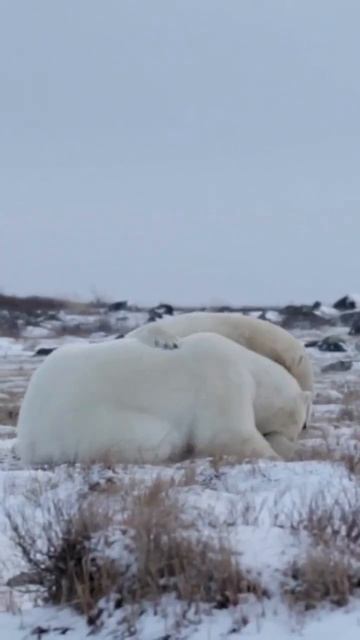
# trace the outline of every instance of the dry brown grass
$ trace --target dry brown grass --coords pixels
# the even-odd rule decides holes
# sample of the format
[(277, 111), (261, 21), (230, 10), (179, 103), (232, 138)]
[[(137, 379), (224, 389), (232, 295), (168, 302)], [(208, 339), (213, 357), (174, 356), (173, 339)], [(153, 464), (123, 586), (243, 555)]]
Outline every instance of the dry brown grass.
[(0, 424), (16, 426), (20, 407), (20, 403), (5, 402), (0, 403)]
[[(329, 418), (335, 422), (339, 427), (344, 423), (358, 423), (360, 426), (360, 389), (356, 386), (350, 385), (345, 381), (341, 383), (337, 382), (332, 389), (318, 391), (315, 396), (314, 401), (314, 405), (338, 405), (337, 409), (333, 409), (330, 416), (326, 414), (322, 416), (318, 416), (318, 419), (328, 422)], [(333, 395), (335, 390), (338, 395)]]
[(354, 432), (345, 444), (343, 441), (344, 435), (340, 433), (338, 437), (331, 434), (331, 436), (321, 429), (318, 432), (319, 437), (315, 438), (313, 443), (311, 438), (305, 438), (299, 441), (299, 445), (293, 459), (297, 461), (309, 461), (330, 462), (344, 465), (349, 473), (356, 476), (360, 476), (360, 437)]
[(0, 294), (0, 309), (4, 309), (10, 311), (14, 311), (29, 314), (35, 313), (40, 310), (49, 311), (56, 311), (67, 307), (67, 301), (51, 297), (35, 296), (29, 296), (25, 297), (10, 295)]
[(330, 462), (343, 465), (349, 474), (358, 477), (360, 474), (360, 447), (358, 443), (354, 441), (350, 441), (346, 448), (340, 448), (335, 445), (331, 446), (326, 450), (321, 448), (310, 449), (298, 458), (300, 460), (310, 460), (322, 462)]
[(84, 612), (89, 612), (95, 601), (107, 593), (112, 586), (113, 570), (111, 562), (103, 560), (100, 564), (92, 556), (89, 545), (93, 535), (107, 524), (103, 513), (100, 514), (93, 510), (80, 508), (74, 515), (59, 502), (50, 503), (44, 515), (44, 523), (43, 538), (24, 514), (13, 513), (8, 510), (6, 514), (11, 530), (14, 543), (28, 566), (28, 575), (33, 585), (38, 585), (45, 595), (45, 600), (54, 604), (70, 603)]
[(136, 583), (131, 586), (136, 588), (135, 600), (158, 598), (166, 592), (174, 591), (179, 599), (188, 603), (207, 602), (221, 608), (237, 604), (239, 595), (243, 593), (253, 593), (260, 596), (262, 591), (259, 585), (248, 577), (239, 569), (233, 553), (223, 540), (219, 540), (216, 544), (206, 541), (198, 534), (194, 534), (185, 518), (179, 503), (169, 492), (161, 481), (157, 481), (135, 497), (125, 522), (135, 533), (134, 541), (137, 552), (138, 564)]
[(343, 405), (339, 410), (336, 417), (337, 422), (344, 423), (358, 422), (360, 418), (360, 411), (355, 409), (355, 408), (348, 405)]
[[(21, 403), (31, 374), (31, 371), (25, 374), (21, 369), (20, 371), (12, 372), (12, 376), (16, 376), (15, 384), (19, 390), (7, 389), (2, 392), (0, 399), (0, 424), (16, 426)], [(0, 389), (2, 382), (8, 381), (8, 370), (0, 370)], [(22, 386), (24, 390), (20, 390)]]
[(335, 502), (329, 502), (325, 493), (320, 493), (314, 497), (305, 510), (292, 514), (289, 523), (290, 529), (297, 533), (302, 531), (308, 533), (310, 540), (307, 551), (296, 559), (289, 568), (286, 577), (291, 579), (290, 585), (287, 579), (284, 589), (284, 593), (291, 606), (299, 606), (306, 611), (326, 602), (334, 605), (343, 606), (349, 602), (349, 598), (360, 588), (360, 508), (359, 493), (357, 489), (352, 496), (345, 492)]
[(337, 554), (332, 554), (331, 550), (320, 549), (309, 552), (303, 560), (295, 562), (289, 570), (289, 574), (294, 584), (285, 591), (289, 603), (293, 606), (299, 606), (306, 611), (313, 609), (325, 602), (338, 606), (344, 606), (348, 603), (351, 596), (360, 586), (360, 569), (355, 570), (348, 558)]
[(39, 296), (35, 295), (22, 297), (23, 296), (0, 294), (0, 310), (4, 310), (12, 312), (18, 312), (30, 315), (35, 314), (40, 311), (44, 312), (59, 311), (64, 309), (74, 313), (87, 313), (94, 305), (90, 303), (85, 303), (64, 299), (46, 296)]
[(343, 396), (343, 402), (346, 404), (351, 404), (360, 403), (360, 390), (356, 387), (350, 387), (345, 390)]
[(340, 454), (337, 459), (337, 460), (343, 464), (349, 473), (359, 477), (360, 473), (360, 447), (358, 443), (354, 443), (353, 447), (351, 449), (349, 448), (340, 452)]
[[(99, 310), (96, 304), (90, 302), (86, 303), (63, 299), (41, 296), (32, 296), (24, 297), (0, 294), (0, 332), (2, 336), (17, 338), (21, 337), (24, 327), (28, 324), (38, 326), (45, 319), (59, 322), (60, 317), (59, 313), (63, 311), (69, 314), (84, 315), (94, 315), (94, 327), (93, 331), (100, 331), (105, 330), (105, 320), (98, 319)], [(79, 322), (79, 326), (73, 328), (74, 335), (88, 335), (89, 331), (86, 333), (86, 325)], [(59, 327), (59, 335), (67, 335), (72, 333), (71, 328), (62, 323)], [(100, 329), (95, 329), (98, 322)]]
[(131, 479), (129, 483), (96, 487), (80, 500), (76, 512), (67, 512), (62, 503), (53, 502), (43, 514), (42, 532), (45, 540), (39, 540), (38, 533), (24, 515), (7, 511), (13, 541), (27, 563), (32, 582), (41, 587), (48, 602), (70, 604), (86, 615), (91, 623), (97, 622), (102, 612), (100, 601), (111, 593), (118, 607), (146, 602), (158, 603), (164, 594), (173, 593), (183, 603), (190, 605), (204, 603), (216, 608), (223, 608), (238, 604), (241, 594), (252, 594), (259, 599), (266, 594), (259, 581), (242, 571), (229, 545), (220, 536), (216, 543), (206, 540), (202, 534), (190, 528), (181, 502), (177, 496), (177, 488), (189, 479), (186, 474), (177, 481), (156, 478), (146, 485)]
[(320, 492), (312, 498), (304, 510), (294, 511), (291, 516), (289, 524), (290, 528), (296, 532), (301, 531), (306, 531), (311, 537), (315, 543), (319, 545), (330, 546), (340, 545), (342, 549), (350, 549), (359, 553), (360, 560), (360, 495), (359, 490), (354, 488), (352, 495), (344, 490), (336, 500), (330, 500), (325, 492)]

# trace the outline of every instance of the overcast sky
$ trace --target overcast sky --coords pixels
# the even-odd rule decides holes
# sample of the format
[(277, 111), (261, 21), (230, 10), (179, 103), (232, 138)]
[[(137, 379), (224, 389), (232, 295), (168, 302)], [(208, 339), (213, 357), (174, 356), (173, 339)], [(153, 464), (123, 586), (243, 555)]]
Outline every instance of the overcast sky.
[(149, 303), (164, 301), (184, 303), (230, 302), (237, 303), (276, 303), (333, 299), (349, 291), (360, 291), (360, 0), (0, 0), (0, 288), (5, 292), (77, 295), (86, 298), (96, 293), (107, 297)]

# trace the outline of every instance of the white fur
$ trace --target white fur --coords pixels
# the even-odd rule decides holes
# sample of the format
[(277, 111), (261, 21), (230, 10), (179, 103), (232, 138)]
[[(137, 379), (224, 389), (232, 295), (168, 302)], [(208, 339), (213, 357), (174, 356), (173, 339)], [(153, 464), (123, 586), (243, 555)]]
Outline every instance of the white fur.
[(213, 332), (228, 338), (247, 348), (271, 359), (284, 367), (294, 376), (303, 390), (313, 392), (313, 373), (311, 361), (302, 343), (286, 330), (270, 322), (235, 312), (224, 313), (216, 312), (204, 312), (198, 311), (164, 318), (145, 325), (128, 333), (126, 337), (135, 337), (150, 345), (168, 347), (177, 342), (175, 337), (185, 337), (200, 332)]
[[(170, 350), (157, 349), (130, 338), (97, 344), (64, 346), (55, 351), (44, 361), (33, 375), (21, 407), (18, 426), (18, 450), (24, 463), (34, 464), (95, 461), (109, 456), (114, 462), (158, 462), (180, 458), (190, 450), (196, 455), (229, 454), (270, 458), (289, 454), (305, 420), (309, 395), (301, 391), (295, 379), (277, 364), (218, 335), (203, 333), (179, 340), (179, 348)], [(273, 449), (262, 433), (273, 441)]]

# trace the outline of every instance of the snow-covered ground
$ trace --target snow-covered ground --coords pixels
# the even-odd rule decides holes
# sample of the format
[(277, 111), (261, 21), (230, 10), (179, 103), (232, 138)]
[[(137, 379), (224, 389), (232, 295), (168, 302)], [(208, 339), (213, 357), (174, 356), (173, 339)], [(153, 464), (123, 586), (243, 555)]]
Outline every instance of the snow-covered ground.
[[(244, 595), (236, 606), (223, 609), (208, 606), (183, 609), (181, 605), (170, 593), (159, 600), (157, 607), (145, 602), (130, 631), (126, 606), (103, 616), (103, 624), (96, 634), (99, 639), (134, 637), (144, 640), (187, 638), (194, 640), (214, 640), (227, 637), (266, 640), (287, 640), (292, 637), (314, 640), (318, 638), (356, 640), (360, 637), (360, 600), (355, 590), (344, 607), (336, 607), (326, 600), (310, 612), (288, 605), (283, 591), (293, 583), (288, 569), (317, 543), (299, 523), (311, 504), (328, 508), (329, 514), (339, 504), (356, 504), (360, 485), (355, 462), (360, 440), (360, 357), (357, 337), (347, 337), (348, 328), (336, 328), (295, 332), (303, 342), (333, 333), (346, 337), (347, 353), (327, 353), (311, 349), (316, 375), (316, 397), (311, 427), (304, 433), (296, 461), (287, 463), (240, 463), (207, 460), (189, 461), (171, 466), (119, 466), (110, 471), (100, 466), (92, 470), (92, 480), (101, 483), (111, 474), (111, 482), (121, 488), (130, 479), (145, 485), (156, 477), (180, 479), (174, 490), (195, 533), (206, 539), (226, 538), (242, 569), (258, 579), (269, 595), (258, 601), (251, 595)], [(44, 470), (23, 470), (12, 450), (18, 408), (31, 374), (43, 359), (32, 355), (37, 347), (56, 346), (66, 341), (85, 339), (75, 336), (55, 337), (43, 331), (26, 330), (20, 338), (0, 338), (0, 639), (19, 640), (34, 638), (80, 640), (94, 630), (87, 625), (86, 618), (67, 608), (42, 605), (27, 589), (7, 586), (7, 581), (28, 569), (14, 542), (6, 513), (21, 514), (39, 538), (41, 545), (43, 504), (54, 495), (68, 507), (88, 480), (81, 468)], [(340, 359), (353, 361), (352, 370), (345, 372), (321, 373), (322, 366)], [(130, 317), (131, 328), (140, 320)], [(96, 333), (90, 339), (107, 339)]]

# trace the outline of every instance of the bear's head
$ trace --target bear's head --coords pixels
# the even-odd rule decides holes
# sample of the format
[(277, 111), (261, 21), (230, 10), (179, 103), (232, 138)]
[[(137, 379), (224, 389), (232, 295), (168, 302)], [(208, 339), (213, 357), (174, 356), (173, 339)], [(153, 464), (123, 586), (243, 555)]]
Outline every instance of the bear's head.
[(301, 432), (308, 424), (311, 411), (312, 401), (312, 393), (309, 391), (304, 391), (299, 389), (292, 401), (288, 403), (287, 407), (282, 406), (276, 413), (276, 429), (273, 431), (278, 431), (288, 438), (290, 441), (295, 442)]

